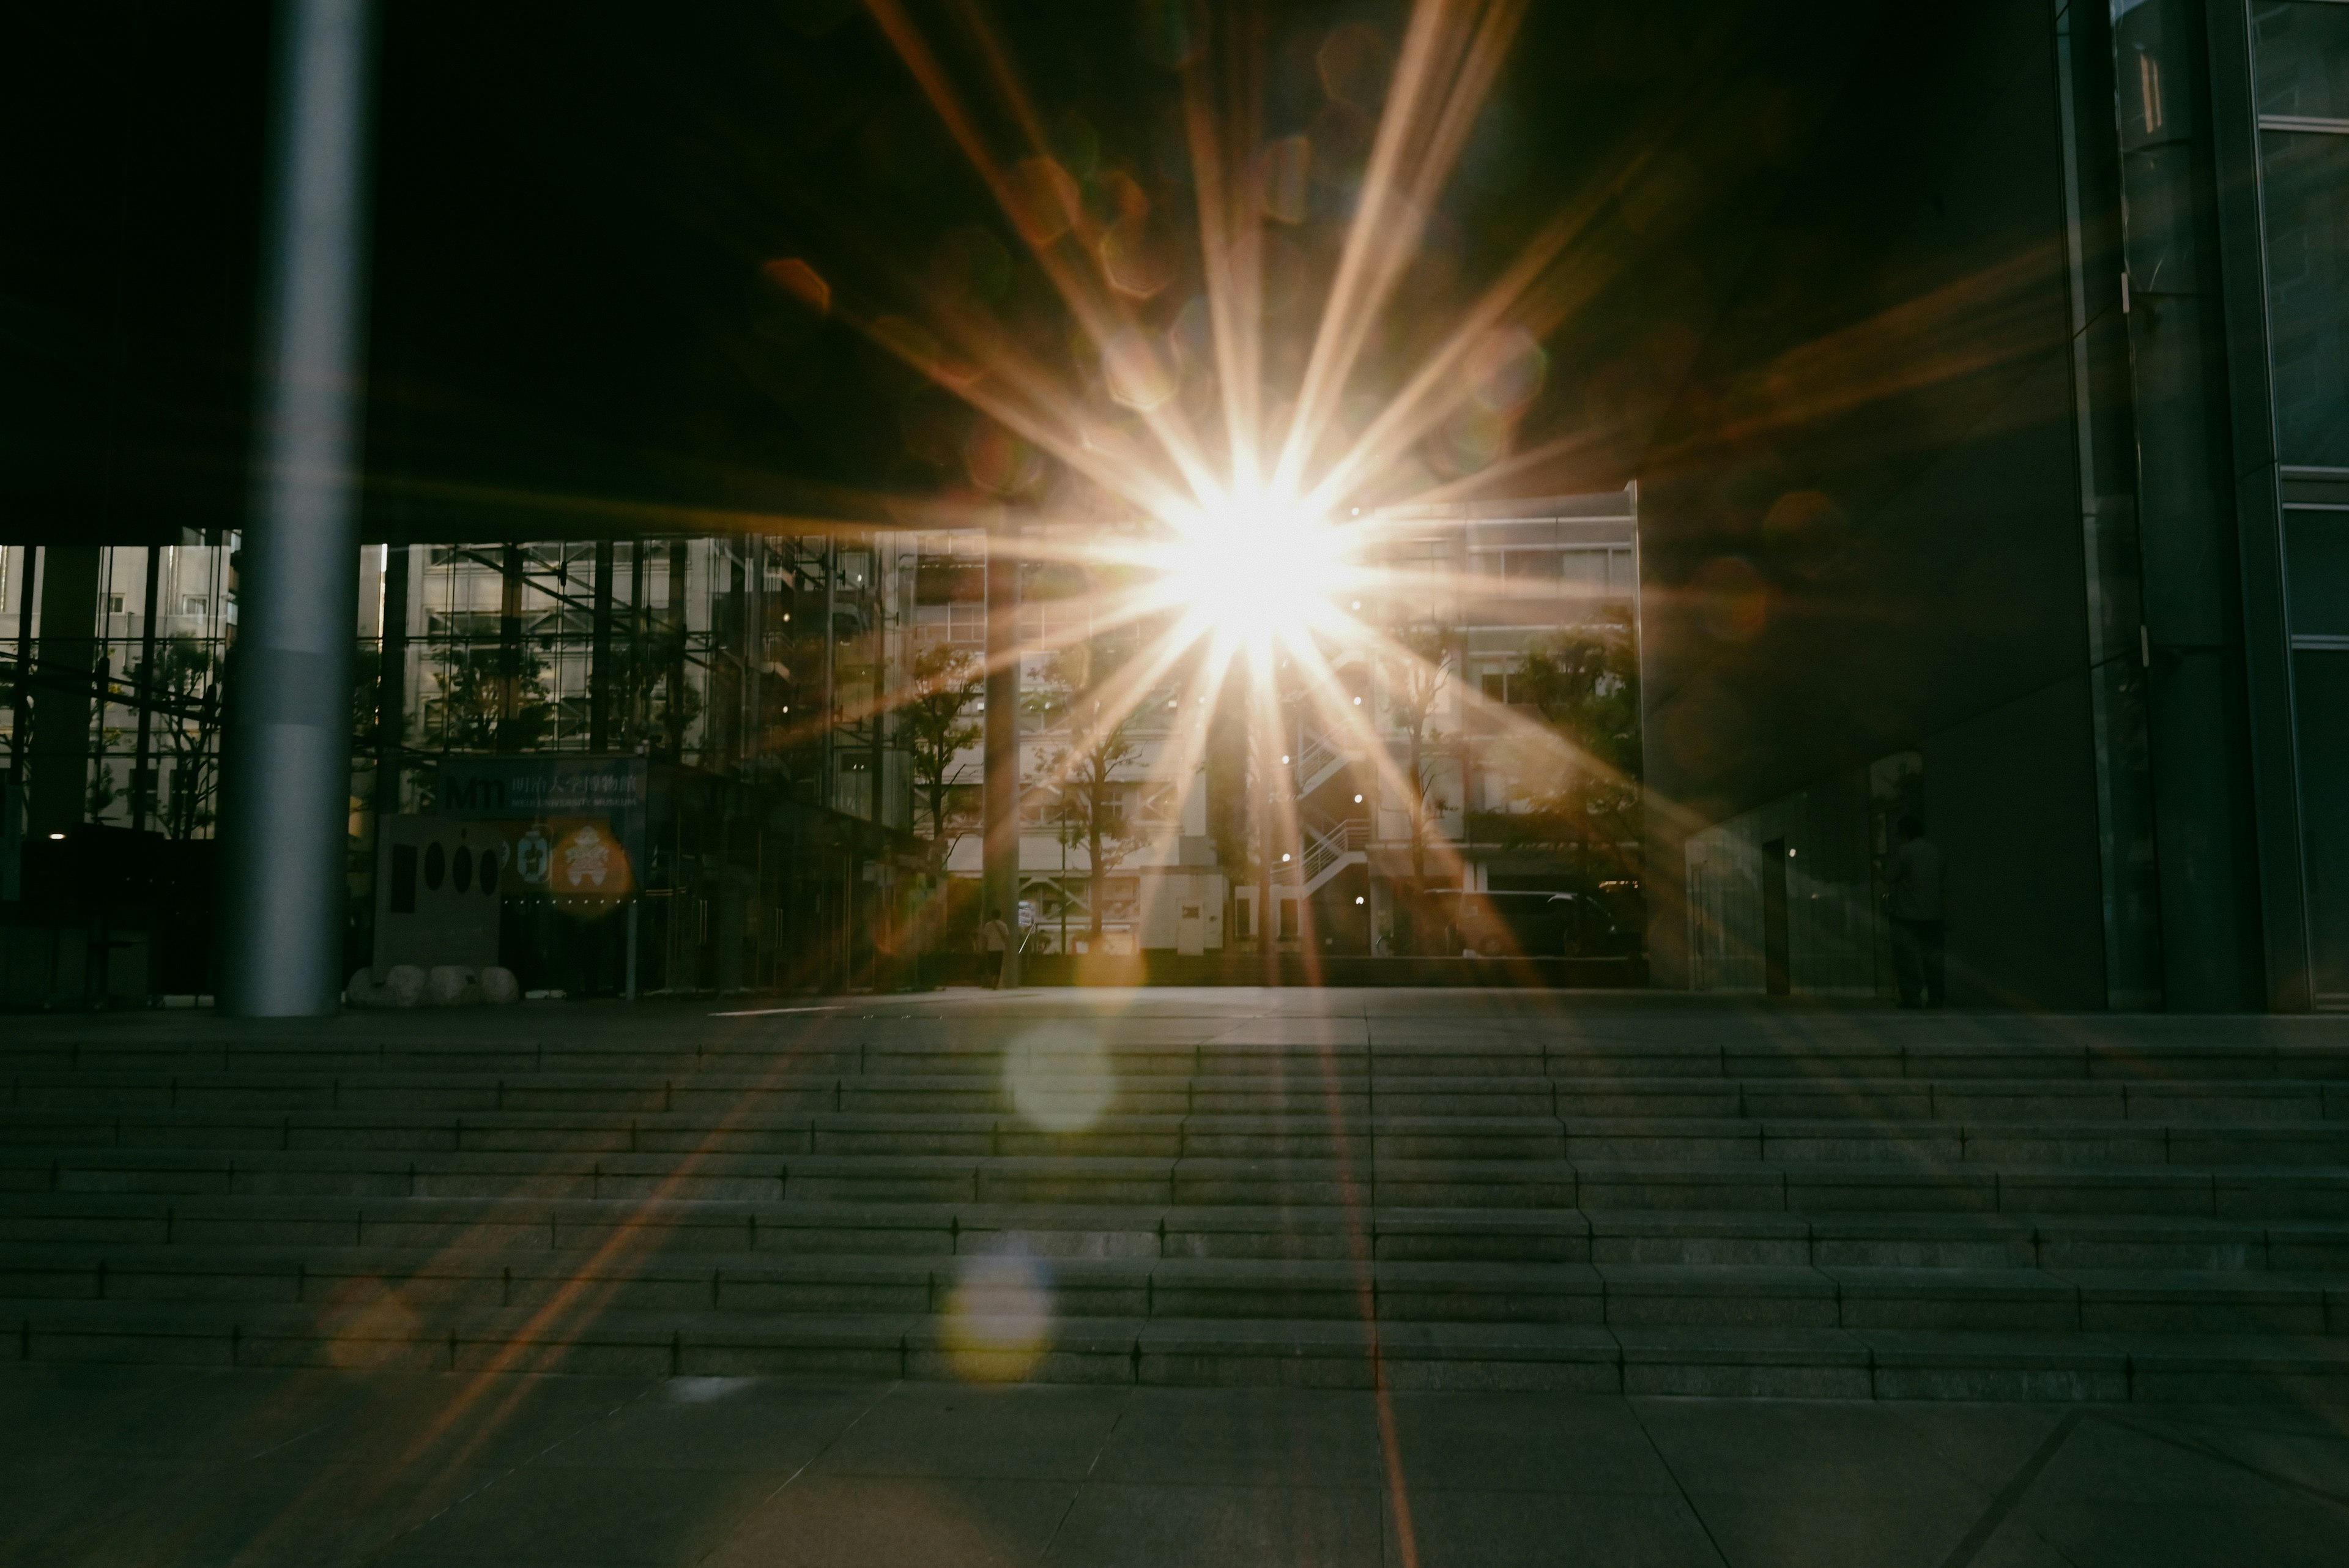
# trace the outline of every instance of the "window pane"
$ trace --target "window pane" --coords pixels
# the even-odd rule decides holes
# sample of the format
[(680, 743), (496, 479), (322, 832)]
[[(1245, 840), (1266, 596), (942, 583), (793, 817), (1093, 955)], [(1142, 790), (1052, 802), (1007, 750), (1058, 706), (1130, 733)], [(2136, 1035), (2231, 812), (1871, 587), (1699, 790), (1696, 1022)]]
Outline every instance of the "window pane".
[(2349, 515), (2336, 513), (2287, 511), (2285, 514), (2287, 599), (2292, 635), (2349, 636)]
[(2294, 655), (2302, 818), (2309, 880), (2308, 896), (2315, 988), (2319, 997), (2349, 998), (2349, 814), (2339, 807), (2349, 796), (2349, 652), (2304, 650)]
[(2261, 114), (2313, 118), (2349, 119), (2349, 6), (2315, 0), (2269, 0), (2253, 7), (2259, 109)]
[(2288, 464), (2349, 466), (2349, 136), (2271, 131), (2261, 134), (2269, 247), (2268, 266), (2277, 417), (2282, 460)]

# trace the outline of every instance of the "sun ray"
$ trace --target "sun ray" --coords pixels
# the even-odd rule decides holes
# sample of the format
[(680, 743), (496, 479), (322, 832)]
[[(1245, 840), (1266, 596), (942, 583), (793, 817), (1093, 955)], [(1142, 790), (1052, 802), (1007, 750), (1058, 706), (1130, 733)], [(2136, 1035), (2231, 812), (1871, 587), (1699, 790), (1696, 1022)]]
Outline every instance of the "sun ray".
[[(1471, 26), (1458, 15), (1470, 7), (1453, 0), (1420, 0), (1413, 14), (1340, 259), (1271, 486), (1275, 494), (1294, 493), (1336, 410), (1363, 343), (1405, 265), (1414, 254), (1433, 199), (1463, 145), (1522, 12), (1522, 0), (1495, 0)], [(1428, 126), (1421, 124), (1432, 96), (1448, 77)]]
[(1226, 9), (1223, 33), (1237, 34), (1224, 50), (1229, 135), (1219, 134), (1214, 88), (1204, 49), (1185, 63), (1182, 78), (1186, 141), (1197, 199), (1200, 244), (1234, 493), (1253, 493), (1261, 487), (1260, 405), (1261, 396), (1262, 227), (1259, 195), (1245, 162), (1237, 178), (1227, 164), (1226, 146), (1253, 150), (1260, 138), (1261, 26), (1257, 13), (1235, 6)]
[[(1076, 228), (1084, 216), (1071, 187), (1063, 194), (1055, 181), (1046, 197), (1061, 205), (1061, 229), (1047, 237), (1032, 223), (1022, 223), (1023, 202), (934, 52), (897, 0), (866, 0), (866, 5), (969, 162), (1039, 263), (1098, 353), (1112, 355), (1133, 319), (1075, 274), (1058, 246), (1059, 234)], [(1198, 497), (1213, 496), (1222, 486), (1178, 416), (1164, 405), (1136, 410)], [(1040, 124), (982, 13), (967, 7), (964, 14), (983, 36), (982, 52), (1001, 68), (998, 87), (1016, 106), (1015, 114), (1032, 139), (1034, 156), (1050, 162)]]
[[(999, 341), (975, 364), (946, 358), (941, 347), (890, 324), (905, 319), (835, 298), (829, 308), (845, 325), (943, 389), (999, 422), (1140, 510), (1156, 514), (1189, 504), (1181, 492), (1088, 442), (1078, 400), (1052, 386), (1050, 379)], [(1010, 397), (986, 383), (988, 369), (1035, 400)], [(944, 310), (940, 315), (970, 330), (969, 317)]]

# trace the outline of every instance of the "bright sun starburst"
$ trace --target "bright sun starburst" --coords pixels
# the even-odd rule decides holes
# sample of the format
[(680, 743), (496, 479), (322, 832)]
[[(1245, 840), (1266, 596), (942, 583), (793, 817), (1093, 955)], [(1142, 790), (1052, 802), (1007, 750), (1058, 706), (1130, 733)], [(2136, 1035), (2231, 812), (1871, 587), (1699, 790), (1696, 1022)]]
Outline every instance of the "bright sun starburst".
[(1242, 497), (1205, 506), (1183, 526), (1159, 556), (1166, 594), (1188, 612), (1200, 627), (1250, 647), (1303, 637), (1329, 623), (1333, 596), (1348, 574), (1348, 552), (1341, 530), (1303, 507), (1262, 497)]
[[(1458, 656), (1434, 621), (1460, 594), (1514, 591), (1461, 576), (1460, 556), (1413, 542), (1447, 505), (1574, 446), (1571, 434), (1518, 452), (1512, 446), (1547, 372), (1543, 340), (1597, 286), (1571, 259), (1605, 195), (1574, 201), (1532, 229), (1512, 259), (1460, 295), (1432, 291), (1415, 268), (1445, 187), (1526, 8), (1526, 0), (1414, 0), (1392, 48), (1359, 26), (1317, 67), (1366, 129), (1351, 168), (1321, 168), (1306, 135), (1267, 140), (1267, 27), (1251, 7), (1151, 6), (1174, 83), (1186, 213), (1118, 169), (1071, 170), (984, 0), (956, 6), (958, 33), (933, 39), (904, 0), (864, 2), (1068, 320), (1050, 333), (1001, 306), (1009, 256), (995, 234), (970, 227), (947, 234), (926, 269), (875, 253), (877, 288), (792, 257), (767, 263), (767, 280), (814, 313), (841, 320), (972, 412), (960, 453), (969, 480), (919, 505), (897, 495), (874, 503), (899, 525), (978, 530), (1055, 584), (1043, 641), (989, 652), (995, 662), (1041, 655), (1085, 668), (1105, 634), (1120, 640), (1064, 752), (1078, 758), (1143, 705), (1216, 708), (1236, 684), (1265, 756), (1282, 756), (1308, 721), (1371, 769), (1389, 798), (1425, 798), (1426, 778), (1405, 778), (1379, 732), (1373, 685), (1424, 712)], [(1311, 179), (1346, 194), (1341, 233), (1309, 263), (1316, 305), (1300, 308)], [(1162, 774), (1190, 778), (1208, 728), (1186, 725)], [(1376, 60), (1378, 85), (1357, 92), (1355, 64)], [(1526, 722), (1499, 708), (1485, 717), (1496, 732)]]

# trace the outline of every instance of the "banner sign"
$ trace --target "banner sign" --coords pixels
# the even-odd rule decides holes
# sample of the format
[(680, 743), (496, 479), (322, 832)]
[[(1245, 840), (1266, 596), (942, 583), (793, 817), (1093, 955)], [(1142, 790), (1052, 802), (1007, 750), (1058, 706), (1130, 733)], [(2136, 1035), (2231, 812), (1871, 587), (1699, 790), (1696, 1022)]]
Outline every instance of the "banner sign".
[(514, 853), (513, 870), (523, 886), (597, 902), (623, 899), (634, 889), (633, 867), (643, 864), (647, 835), (647, 763), (642, 758), (538, 756), (449, 757), (440, 763), (439, 805), (443, 815), (516, 825), (507, 835)]

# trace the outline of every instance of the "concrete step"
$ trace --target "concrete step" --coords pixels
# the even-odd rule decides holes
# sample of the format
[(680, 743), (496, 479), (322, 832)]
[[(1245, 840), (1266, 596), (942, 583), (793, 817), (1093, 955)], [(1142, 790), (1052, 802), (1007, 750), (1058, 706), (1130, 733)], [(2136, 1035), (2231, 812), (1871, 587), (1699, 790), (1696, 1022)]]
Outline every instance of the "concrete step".
[(421, 1316), (509, 1308), (545, 1311), (706, 1310), (719, 1313), (952, 1313), (972, 1282), (1011, 1268), (1042, 1313), (1081, 1316), (1604, 1324), (1616, 1327), (1885, 1328), (1964, 1332), (2321, 1334), (2349, 1333), (2349, 1285), (2342, 1275), (2008, 1269), (1816, 1269), (1749, 1265), (1553, 1264), (1156, 1258), (1035, 1258), (1020, 1251), (948, 1257), (639, 1257), (612, 1248), (584, 1258), (536, 1251), (72, 1247), (17, 1250), (0, 1265), (0, 1295), (47, 1300), (340, 1304), (382, 1298)]
[[(2349, 1081), (2349, 1047), (2326, 1041), (2256, 1044), (2176, 1042), (2140, 1044), (1953, 1042), (1825, 1048), (1795, 1041), (1764, 1046), (1746, 1037), (1718, 1045), (1689, 1042), (1594, 1038), (1544, 1031), (1516, 1040), (1431, 1038), (1388, 1044), (1193, 1044), (1180, 1039), (1138, 1040), (1098, 1020), (1090, 1032), (1119, 1073), (1282, 1072), (1312, 1076), (1355, 1061), (1381, 1073), (1433, 1075), (1535, 1075), (1557, 1078), (1764, 1078), (1859, 1081), (1961, 1079), (2086, 1080), (2151, 1085), (2220, 1079)], [(894, 1037), (819, 1027), (784, 1033), (682, 1031), (671, 1044), (636, 1038), (601, 1039), (562, 1029), (471, 1035), (439, 1019), (428, 1033), (408, 1019), (406, 1033), (362, 1041), (347, 1030), (272, 1035), (202, 1031), (185, 1037), (125, 1037), (97, 1030), (83, 1037), (15, 1039), (0, 1046), (0, 1074), (97, 1071), (180, 1072), (250, 1069), (341, 1073), (405, 1069), (441, 1075), (558, 1071), (671, 1073), (728, 1066), (754, 1075), (825, 1064), (863, 1073), (999, 1071), (1002, 1050), (1031, 1034), (1035, 1026), (956, 1022), (953, 1038), (907, 1044)]]
[[(2178, 1029), (2154, 1042), (1998, 1039), (1996, 1026), (1729, 1034), (1536, 1026), (1458, 1032), (1450, 1020), (1115, 1018), (815, 1016), (727, 1022), (678, 1010), (673, 1029), (591, 1007), (546, 1026), (464, 1016), (210, 1028), (166, 1023), (16, 1031), (0, 1047), (0, 1352), (13, 1320), (19, 1355), (280, 1360), (521, 1369), (759, 1370), (836, 1375), (1570, 1387), (1785, 1395), (2117, 1398), (2339, 1388), (2349, 1315), (2349, 1046), (2216, 1044)], [(1089, 1033), (1115, 1080), (1107, 1113), (1075, 1134), (1047, 1133), (1021, 1116), (1006, 1071)]]
[(0, 1340), (25, 1360), (516, 1372), (558, 1371), (638, 1376), (789, 1376), (831, 1378), (947, 1377), (1067, 1382), (1471, 1389), (1516, 1388), (1693, 1396), (2070, 1400), (2096, 1402), (2338, 1401), (2349, 1395), (2349, 1340), (2294, 1335), (2035, 1334), (1878, 1330), (1320, 1322), (1159, 1318), (959, 1319), (934, 1314), (740, 1314), (615, 1311), (568, 1317), (509, 1309), (428, 1323), (379, 1300), (331, 1310), (243, 1303), (202, 1307), (0, 1298)]
[(1618, 1327), (1886, 1328), (2016, 1333), (2349, 1333), (2349, 1290), (2341, 1275), (2007, 1269), (1826, 1269), (1714, 1264), (1672, 1266), (1156, 1258), (1034, 1258), (1023, 1252), (941, 1257), (636, 1257), (609, 1250), (585, 1258), (533, 1251), (70, 1246), (17, 1250), (0, 1263), (0, 1295), (56, 1301), (336, 1303), (382, 1297), (416, 1314), (490, 1309), (702, 1310), (722, 1313), (951, 1313), (972, 1272), (1016, 1266), (1054, 1315), (1606, 1324)]
[(1262, 1205), (1369, 1204), (1455, 1208), (1583, 1207), (1598, 1210), (1693, 1210), (1764, 1213), (2074, 1214), (2307, 1219), (2349, 1215), (2349, 1169), (2316, 1164), (2164, 1166), (1849, 1160), (1621, 1160), (1167, 1158), (1093, 1154), (796, 1154), (663, 1149), (677, 1139), (641, 1137), (636, 1151), (532, 1147), (457, 1151), (305, 1147), (282, 1149), (36, 1148), (0, 1153), (0, 1193), (103, 1192), (228, 1196), (678, 1198), (923, 1202), (1019, 1201)]
[(623, 1235), (644, 1246), (674, 1251), (944, 1255), (1013, 1248), (1041, 1257), (1350, 1259), (1366, 1248), (1375, 1256), (1412, 1261), (1588, 1262), (1589, 1225), (1580, 1212), (1389, 1209), (1063, 1205), (771, 1203), (666, 1199), (623, 1203), (495, 1198), (352, 1202), (316, 1199), (160, 1199), (110, 1196), (0, 1199), (0, 1246), (37, 1246), (85, 1239), (109, 1245), (395, 1245), (560, 1251), (595, 1250)]
[(1080, 1133), (1048, 1133), (1019, 1115), (751, 1110), (688, 1112), (655, 1107), (645, 1110), (304, 1111), (0, 1109), (0, 1149), (93, 1147), (265, 1150), (368, 1148), (398, 1151), (732, 1152), (778, 1155), (874, 1153), (995, 1155), (1061, 1151), (1154, 1157), (1332, 1158), (1345, 1147), (1382, 1158), (1562, 1158), (1578, 1162), (1752, 1161), (1785, 1165), (1900, 1159), (1948, 1166), (2051, 1165), (2208, 1168), (2291, 1165), (2349, 1167), (2349, 1121), (2221, 1125), (2134, 1121), (1925, 1123), (1845, 1120), (1369, 1115), (1357, 1121), (1319, 1116), (1109, 1115)]
[(401, 1246), (573, 1253), (624, 1242), (643, 1251), (945, 1256), (1014, 1249), (1034, 1256), (1429, 1262), (1963, 1269), (2040, 1268), (2058, 1272), (2157, 1270), (2221, 1274), (2349, 1270), (2349, 1222), (2251, 1223), (2216, 1220), (1986, 1216), (1781, 1215), (1323, 1207), (769, 1202), (676, 1199), (603, 1201), (501, 1198), (336, 1200), (317, 1198), (162, 1199), (62, 1194), (0, 1199), (0, 1242), (20, 1248), (87, 1241), (109, 1246)]
[[(1166, 1073), (1119, 1076), (1112, 1108), (1120, 1114), (1383, 1115), (1970, 1122), (2095, 1120), (2263, 1124), (2349, 1118), (2349, 1082), (2221, 1080), (2169, 1083), (1929, 1080), (1798, 1082), (1767, 1078), (1708, 1081), (1413, 1075), (1374, 1076), (1351, 1069), (1336, 1076)], [(296, 1111), (812, 1112), (1005, 1114), (1012, 1110), (999, 1062), (981, 1071), (941, 1075), (841, 1074), (792, 1063), (757, 1075), (709, 1067), (664, 1074), (559, 1071), (493, 1073), (196, 1071), (169, 1074), (109, 1071), (19, 1073), (6, 1080), (6, 1107), (26, 1110), (293, 1112)]]

